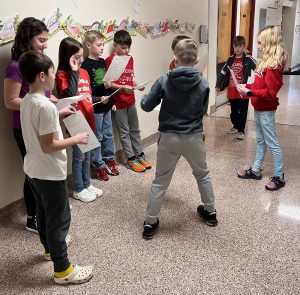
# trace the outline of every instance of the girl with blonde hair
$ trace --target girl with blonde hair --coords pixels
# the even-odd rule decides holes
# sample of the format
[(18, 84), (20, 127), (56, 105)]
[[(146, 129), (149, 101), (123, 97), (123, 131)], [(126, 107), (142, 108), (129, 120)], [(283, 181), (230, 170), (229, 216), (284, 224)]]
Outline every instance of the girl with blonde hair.
[(253, 166), (246, 170), (238, 172), (238, 177), (244, 179), (253, 179), (258, 180), (262, 179), (262, 175), (263, 161), (268, 147), (271, 150), (274, 163), (274, 175), (264, 187), (268, 190), (277, 190), (285, 186), (283, 167), (283, 159), (281, 149), (275, 129), (275, 113), (279, 103), (277, 95), (283, 84), (283, 69), (286, 62), (287, 56), (284, 50), (282, 31), (277, 26), (268, 26), (260, 31), (257, 37), (258, 49), (262, 54), (258, 62), (253, 84), (241, 84), (237, 86), (238, 91), (243, 95), (247, 95), (251, 98), (251, 102), (254, 108), (254, 113), (256, 128), (256, 138), (257, 144), (256, 157)]

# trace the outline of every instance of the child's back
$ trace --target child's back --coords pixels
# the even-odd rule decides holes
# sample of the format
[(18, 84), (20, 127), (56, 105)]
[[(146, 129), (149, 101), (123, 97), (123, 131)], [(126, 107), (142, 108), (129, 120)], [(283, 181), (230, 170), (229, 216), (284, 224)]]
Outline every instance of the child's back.
[(172, 71), (163, 75), (153, 86), (151, 91), (141, 103), (142, 107), (145, 111), (151, 111), (157, 104), (156, 98), (160, 96), (162, 100), (159, 118), (159, 131), (166, 132), (187, 133), (202, 132), (203, 130), (202, 119), (207, 110), (208, 105), (209, 87), (208, 81), (200, 76), (198, 71), (192, 67), (180, 67)]

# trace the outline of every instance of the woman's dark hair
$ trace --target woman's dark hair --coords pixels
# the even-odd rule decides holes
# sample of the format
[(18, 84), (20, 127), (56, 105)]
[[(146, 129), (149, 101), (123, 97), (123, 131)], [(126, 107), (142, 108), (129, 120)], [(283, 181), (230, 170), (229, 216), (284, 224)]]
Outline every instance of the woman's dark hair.
[(33, 17), (27, 17), (22, 20), (19, 25), (17, 29), (16, 35), (14, 40), (14, 44), (11, 50), (11, 56), (13, 60), (17, 60), (18, 61), (21, 55), (26, 52), (30, 50), (30, 44), (32, 39), (43, 32), (47, 32), (49, 31), (45, 23)]
[(71, 70), (70, 66), (69, 61), (72, 55), (76, 54), (82, 47), (82, 44), (73, 38), (69, 37), (67, 37), (61, 41), (59, 48), (58, 66), (58, 70), (66, 71), (70, 71)]
[(49, 69), (54, 67), (53, 63), (49, 57), (42, 53), (38, 52), (29, 51), (21, 55), (19, 62), (19, 67), (20, 73), (23, 79), (29, 84), (31, 84), (35, 82), (36, 77), (39, 73), (44, 72), (47, 76), (48, 74)]

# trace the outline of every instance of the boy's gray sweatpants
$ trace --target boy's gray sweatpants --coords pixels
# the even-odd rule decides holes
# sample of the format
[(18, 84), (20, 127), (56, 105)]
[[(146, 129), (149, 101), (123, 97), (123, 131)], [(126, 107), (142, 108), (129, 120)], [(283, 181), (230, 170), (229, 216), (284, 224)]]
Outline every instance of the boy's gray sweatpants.
[(130, 158), (141, 154), (143, 150), (142, 149), (138, 117), (136, 108), (135, 104), (125, 109), (117, 109), (115, 113), (115, 117), (117, 122), (119, 133), (120, 139), (122, 146), (127, 158)]
[(146, 224), (152, 224), (156, 222), (160, 212), (165, 196), (165, 192), (169, 185), (177, 163), (182, 155), (187, 160), (191, 167), (194, 175), (197, 181), (202, 203), (207, 211), (211, 212), (215, 210), (214, 204), (215, 200), (212, 184), (206, 161), (206, 150), (203, 138), (203, 133), (201, 132), (190, 134), (168, 133), (161, 132), (158, 144), (156, 174), (155, 179), (153, 182), (148, 200), (146, 220)]

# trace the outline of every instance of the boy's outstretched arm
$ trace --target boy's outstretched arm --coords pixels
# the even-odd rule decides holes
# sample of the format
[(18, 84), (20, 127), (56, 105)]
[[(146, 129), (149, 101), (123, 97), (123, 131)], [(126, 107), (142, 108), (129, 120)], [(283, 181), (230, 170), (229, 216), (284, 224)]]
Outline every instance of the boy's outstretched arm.
[(40, 143), (42, 151), (46, 154), (48, 154), (62, 150), (76, 144), (87, 144), (88, 142), (88, 135), (85, 131), (84, 133), (79, 133), (72, 137), (60, 140), (54, 139), (54, 133), (44, 134), (46, 135), (40, 135)]
[(151, 88), (150, 92), (142, 97), (141, 102), (141, 107), (144, 111), (149, 112), (153, 110), (156, 106), (160, 104), (162, 97), (162, 92), (161, 85), (159, 80), (156, 80), (156, 81), (152, 87)]

